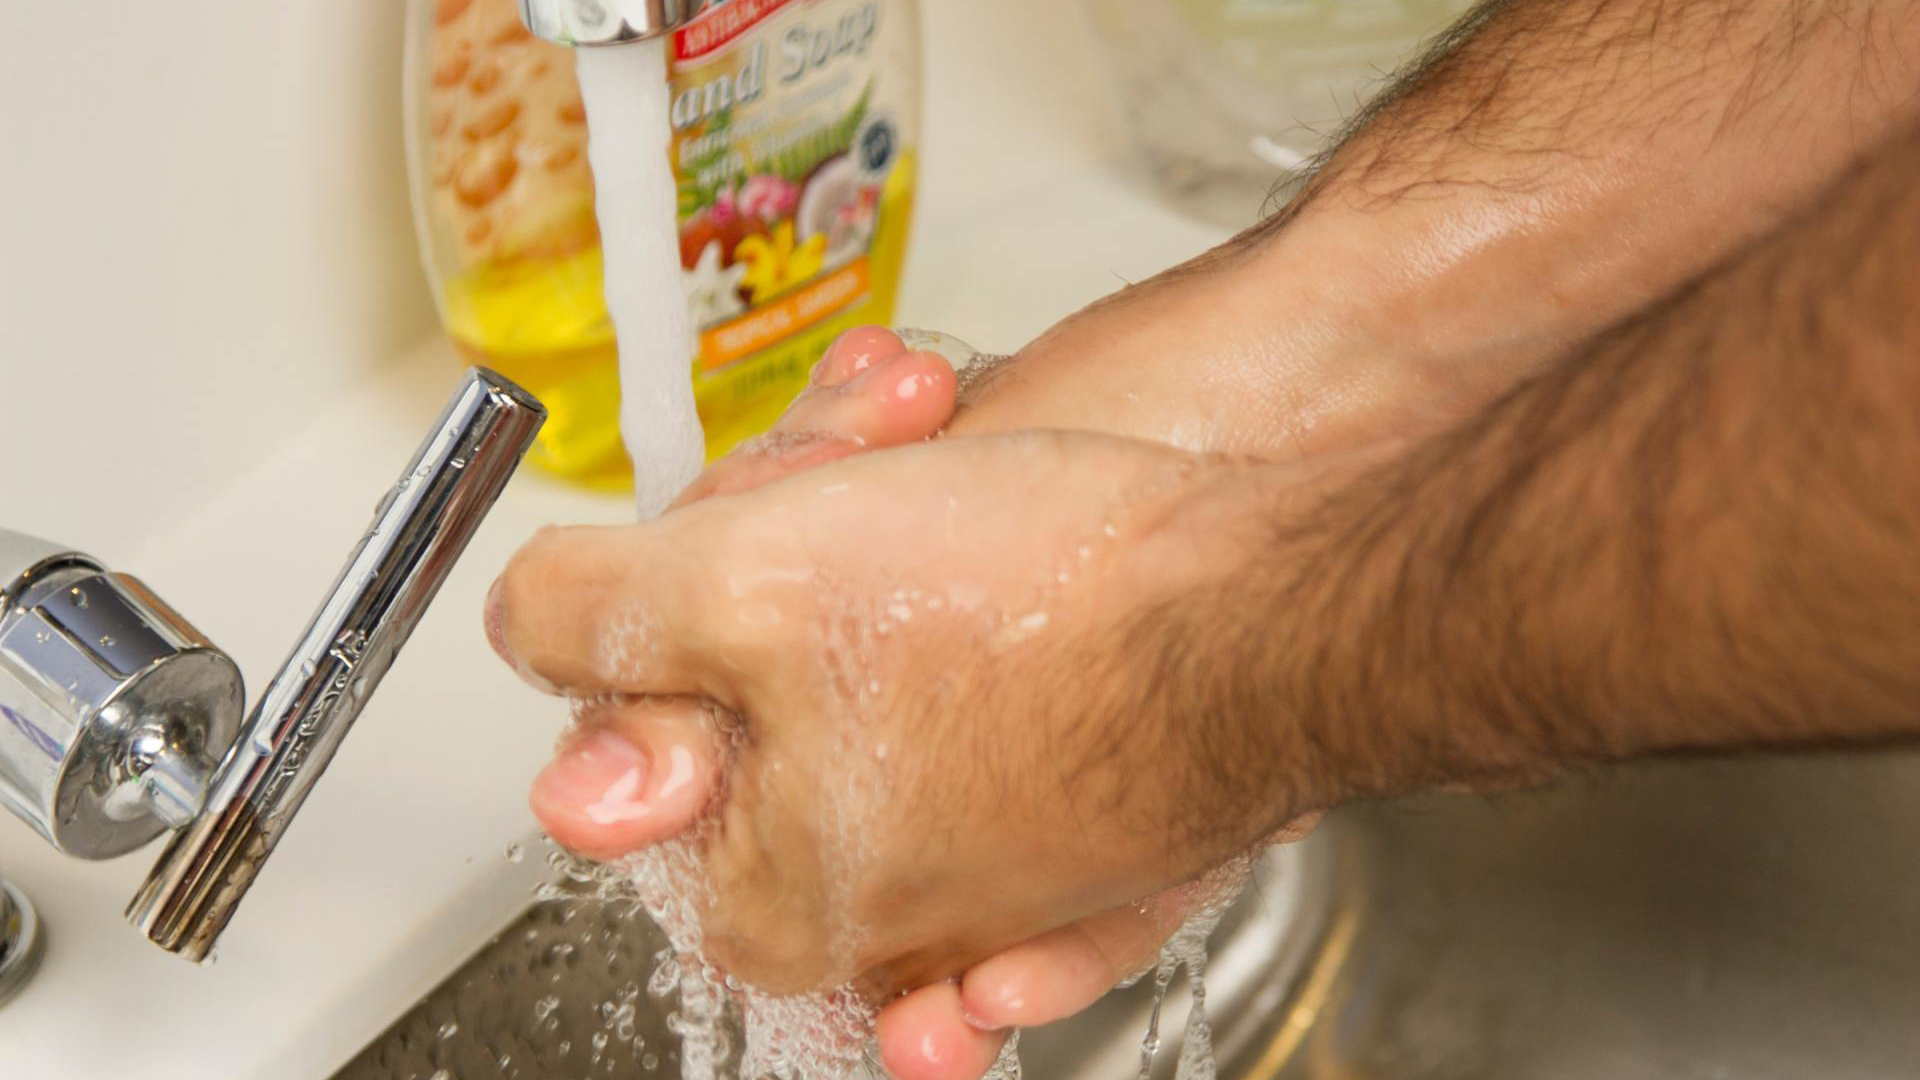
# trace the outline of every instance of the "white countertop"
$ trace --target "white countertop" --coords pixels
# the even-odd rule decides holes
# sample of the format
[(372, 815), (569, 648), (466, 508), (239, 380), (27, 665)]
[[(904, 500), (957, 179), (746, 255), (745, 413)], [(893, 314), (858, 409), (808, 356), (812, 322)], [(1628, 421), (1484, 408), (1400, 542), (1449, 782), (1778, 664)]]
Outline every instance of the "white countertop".
[[(107, 864), (61, 859), (24, 826), (0, 814), (0, 872), (28, 893), (49, 925), (49, 948), (38, 976), (0, 1015), (0, 1075), (12, 1079), (325, 1077), (525, 905), (540, 860), (509, 864), (504, 848), (534, 830), (523, 796), (564, 717), (564, 707), (521, 686), (485, 647), (477, 616), (486, 587), (512, 550), (540, 523), (628, 521), (627, 501), (579, 493), (528, 471), (515, 481), (327, 772), (225, 935), (215, 965), (198, 969), (145, 944), (120, 916), (158, 847)], [(927, 4), (928, 91), (923, 190), (899, 321), (947, 330), (991, 351), (1011, 350), (1075, 307), (1206, 248), (1219, 234), (1154, 203), (1126, 163), (1100, 68), (1076, 4), (933, 0)], [(220, 475), (170, 477), (175, 517), (136, 529), (110, 512), (62, 514), (79, 531), (57, 537), (144, 579), (236, 658), (256, 686), (282, 657), (454, 381), (454, 357), (433, 341), (306, 408), (292, 409), (293, 428), (271, 446), (232, 446)], [(80, 481), (111, 462), (87, 462), (84, 451), (68, 465)]]

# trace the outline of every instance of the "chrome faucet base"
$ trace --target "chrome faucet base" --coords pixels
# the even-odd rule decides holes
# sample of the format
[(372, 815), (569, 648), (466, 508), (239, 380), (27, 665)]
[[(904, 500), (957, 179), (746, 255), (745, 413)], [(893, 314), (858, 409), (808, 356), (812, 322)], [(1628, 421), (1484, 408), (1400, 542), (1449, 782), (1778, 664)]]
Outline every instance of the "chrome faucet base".
[(109, 859), (145, 845), (166, 829), (182, 827), (200, 813), (209, 776), (239, 727), (244, 697), (240, 672), (230, 659), (135, 578), (111, 572), (87, 556), (9, 532), (0, 533), (0, 645), (0, 804), (11, 808), (63, 853), (83, 859)]
[(557, 44), (586, 47), (622, 44), (650, 39), (669, 33), (692, 20), (707, 5), (707, 0), (519, 0), (523, 23), (535, 36)]
[(4, 880), (0, 880), (0, 1004), (4, 1004), (22, 988), (36, 970), (41, 955), (44, 938), (35, 910), (24, 894)]
[[(0, 806), (13, 811), (64, 854), (96, 860), (123, 854), (172, 829), (173, 837), (126, 913), (154, 943), (194, 961), (203, 960), (530, 446), (547, 416), (535, 397), (490, 370), (469, 370), (417, 452), (374, 512), (376, 517), (280, 670), (245, 714), (243, 685), (236, 664), (137, 580), (59, 545), (0, 529)], [(23, 896), (8, 892), (0, 926), (19, 940), (0, 947), (0, 974), (30, 967), (39, 927)]]
[(204, 961), (246, 892), (530, 446), (547, 416), (544, 407), (527, 391), (489, 370), (472, 369), (379, 507), (370, 526), (291, 654), (258, 699), (213, 782), (204, 811), (175, 835), (126, 912), (128, 919), (159, 946), (196, 962)]

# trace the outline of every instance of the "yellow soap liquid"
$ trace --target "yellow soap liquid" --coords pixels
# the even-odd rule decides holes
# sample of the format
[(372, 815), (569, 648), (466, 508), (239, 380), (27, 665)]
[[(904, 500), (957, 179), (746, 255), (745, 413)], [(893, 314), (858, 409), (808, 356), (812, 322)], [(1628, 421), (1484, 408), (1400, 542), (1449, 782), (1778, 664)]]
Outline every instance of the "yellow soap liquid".
[[(667, 50), (672, 137), (666, 151), (678, 189), (678, 253), (697, 339), (689, 343), (688, 366), (710, 459), (770, 427), (805, 385), (813, 365), (840, 333), (859, 324), (892, 322), (915, 185), (918, 102), (918, 18), (910, 0), (758, 0), (755, 4), (711, 3), (707, 14), (661, 42), (634, 47)], [(571, 50), (534, 40), (520, 25), (514, 0), (412, 0), (410, 144), (424, 246), (446, 329), (466, 359), (498, 370), (538, 395), (551, 416), (527, 460), (547, 472), (602, 491), (630, 490), (633, 470), (621, 437), (620, 358), (604, 294), (605, 276), (587, 148), (586, 116)]]
[[(598, 244), (567, 257), (532, 259), (470, 269), (446, 282), (442, 305), (449, 334), (470, 362), (491, 367), (529, 389), (549, 408), (549, 419), (527, 459), (540, 468), (595, 490), (624, 491), (632, 484), (631, 465), (620, 432), (619, 364), (613, 326), (605, 305), (602, 251)], [(898, 275), (874, 274), (864, 299), (818, 324), (717, 371), (693, 373), (709, 459), (720, 457), (745, 440), (768, 430), (807, 382), (812, 367), (840, 334), (858, 325), (891, 324), (897, 300)], [(897, 267), (904, 261), (917, 164), (909, 151), (891, 171), (883, 192), (871, 259), (878, 266)]]
[(443, 307), (450, 336), (470, 361), (492, 367), (530, 390), (549, 408), (549, 419), (527, 459), (538, 467), (597, 490), (622, 491), (631, 484), (631, 466), (620, 435), (618, 358), (612, 324), (604, 304), (601, 248), (597, 244), (573, 255), (473, 268), (446, 282)]

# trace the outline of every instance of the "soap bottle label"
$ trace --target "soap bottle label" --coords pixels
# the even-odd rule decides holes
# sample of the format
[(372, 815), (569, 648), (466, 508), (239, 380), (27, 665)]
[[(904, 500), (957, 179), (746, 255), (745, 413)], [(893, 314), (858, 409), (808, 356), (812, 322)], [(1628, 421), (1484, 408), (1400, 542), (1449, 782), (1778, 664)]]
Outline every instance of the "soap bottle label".
[(911, 208), (918, 120), (918, 28), (914, 5), (896, 0), (723, 0), (671, 37), (671, 162), (677, 183), (680, 254), (697, 337), (693, 379), (712, 454), (769, 426), (804, 383), (811, 365), (836, 335), (853, 324), (890, 322)]

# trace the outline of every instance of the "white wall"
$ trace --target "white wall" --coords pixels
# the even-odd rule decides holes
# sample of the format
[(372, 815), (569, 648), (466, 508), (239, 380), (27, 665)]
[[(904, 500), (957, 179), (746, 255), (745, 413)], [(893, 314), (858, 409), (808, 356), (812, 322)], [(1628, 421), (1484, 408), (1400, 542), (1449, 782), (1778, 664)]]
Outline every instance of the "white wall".
[(402, 0), (167, 0), (7, 2), (0, 25), (0, 522), (109, 555), (159, 516), (248, 466), (297, 412), (430, 331), (433, 316), (418, 268), (407, 206), (400, 122)]

